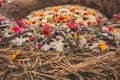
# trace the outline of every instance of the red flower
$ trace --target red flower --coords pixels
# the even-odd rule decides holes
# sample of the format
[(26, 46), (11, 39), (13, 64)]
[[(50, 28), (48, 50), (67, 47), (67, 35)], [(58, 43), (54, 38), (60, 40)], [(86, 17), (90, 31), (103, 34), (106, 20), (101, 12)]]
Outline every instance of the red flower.
[(13, 26), (12, 28), (12, 32), (19, 33), (23, 33), (24, 32), (24, 28), (20, 28), (19, 26)]
[(91, 43), (92, 42), (91, 38), (88, 38), (87, 41), (87, 43)]
[(46, 23), (45, 25), (44, 23), (44, 29), (47, 30), (50, 28), (50, 25)]
[(114, 29), (112, 26), (107, 26), (107, 27), (111, 33), (112, 31), (113, 33)]
[(33, 37), (29, 37), (29, 39), (31, 42), (35, 40), (34, 39)]
[(58, 16), (52, 19), (56, 22), (65, 22), (66, 20), (65, 16)]
[(42, 35), (43, 33), (45, 37), (49, 37), (50, 35), (50, 31), (45, 29), (42, 30)]
[(67, 25), (70, 29), (74, 29), (78, 28), (79, 25), (75, 23), (71, 20), (69, 20), (69, 23), (68, 21)]

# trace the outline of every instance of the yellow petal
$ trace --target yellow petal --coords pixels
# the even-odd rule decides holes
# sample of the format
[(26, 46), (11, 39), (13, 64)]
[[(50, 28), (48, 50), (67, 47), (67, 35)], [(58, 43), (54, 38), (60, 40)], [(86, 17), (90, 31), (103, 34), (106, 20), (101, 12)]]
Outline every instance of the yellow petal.
[(105, 51), (106, 49), (105, 43), (103, 41), (99, 41), (99, 47), (101, 51)]
[(16, 53), (12, 54), (12, 58), (11, 56), (12, 60), (15, 60), (17, 56), (21, 54), (21, 51), (19, 49)]
[(17, 56), (16, 54), (13, 54), (11, 58), (13, 59), (11, 60), (15, 60)]

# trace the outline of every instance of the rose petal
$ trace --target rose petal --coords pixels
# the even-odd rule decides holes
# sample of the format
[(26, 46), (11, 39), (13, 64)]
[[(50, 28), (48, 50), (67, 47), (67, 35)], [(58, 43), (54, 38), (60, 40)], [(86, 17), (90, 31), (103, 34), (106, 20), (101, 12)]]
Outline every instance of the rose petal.
[(25, 29), (23, 28), (19, 28), (19, 33), (23, 33)]

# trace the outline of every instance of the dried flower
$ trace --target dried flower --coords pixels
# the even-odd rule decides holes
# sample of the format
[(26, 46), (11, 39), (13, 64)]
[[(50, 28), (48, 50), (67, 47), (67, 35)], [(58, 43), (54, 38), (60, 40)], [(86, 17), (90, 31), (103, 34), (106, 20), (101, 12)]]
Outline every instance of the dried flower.
[(65, 18), (65, 22), (69, 21), (71, 18), (71, 17), (66, 15)]
[(34, 12), (33, 17), (41, 17), (45, 15), (42, 13), (35, 13)]
[(64, 22), (65, 18), (64, 16), (58, 16), (52, 19), (56, 22)]
[(78, 9), (77, 7), (73, 6), (68, 10), (73, 11), (74, 11)]
[(96, 14), (92, 11), (91, 11), (86, 12), (90, 15), (94, 15)]
[(115, 29), (111, 26), (107, 26), (108, 30), (111, 32), (115, 31), (113, 30)]
[(98, 45), (99, 43), (99, 47), (101, 51), (105, 51), (106, 50), (106, 46), (104, 42), (103, 41), (99, 41)]
[(58, 22), (66, 22), (70, 20), (71, 19), (70, 16), (66, 16), (68, 15), (64, 16), (58, 16), (54, 18), (53, 17), (53, 21)]
[(74, 33), (73, 38), (76, 39), (78, 38), (78, 34), (76, 33)]
[(104, 43), (107, 44), (105, 45), (109, 47), (111, 44), (108, 42)]
[(33, 37), (29, 37), (29, 39), (31, 42), (35, 40), (34, 39)]
[(89, 37), (86, 42), (89, 43), (93, 42), (92, 41), (91, 37), (90, 39)]
[(23, 33), (24, 32), (24, 28), (20, 28), (19, 26), (13, 26), (12, 28), (12, 32), (19, 33)]
[(16, 53), (12, 54), (12, 58), (11, 56), (12, 60), (14, 60), (18, 57), (17, 56), (21, 54), (21, 51), (17, 51)]
[(26, 20), (26, 25), (28, 25), (29, 26), (33, 24), (34, 23), (30, 20), (28, 20), (27, 22)]

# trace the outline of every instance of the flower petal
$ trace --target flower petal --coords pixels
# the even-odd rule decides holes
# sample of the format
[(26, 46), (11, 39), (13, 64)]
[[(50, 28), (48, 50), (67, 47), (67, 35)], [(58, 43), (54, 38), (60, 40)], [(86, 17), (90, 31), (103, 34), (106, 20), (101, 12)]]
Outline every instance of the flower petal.
[(19, 28), (19, 33), (23, 33), (25, 29), (23, 28)]

